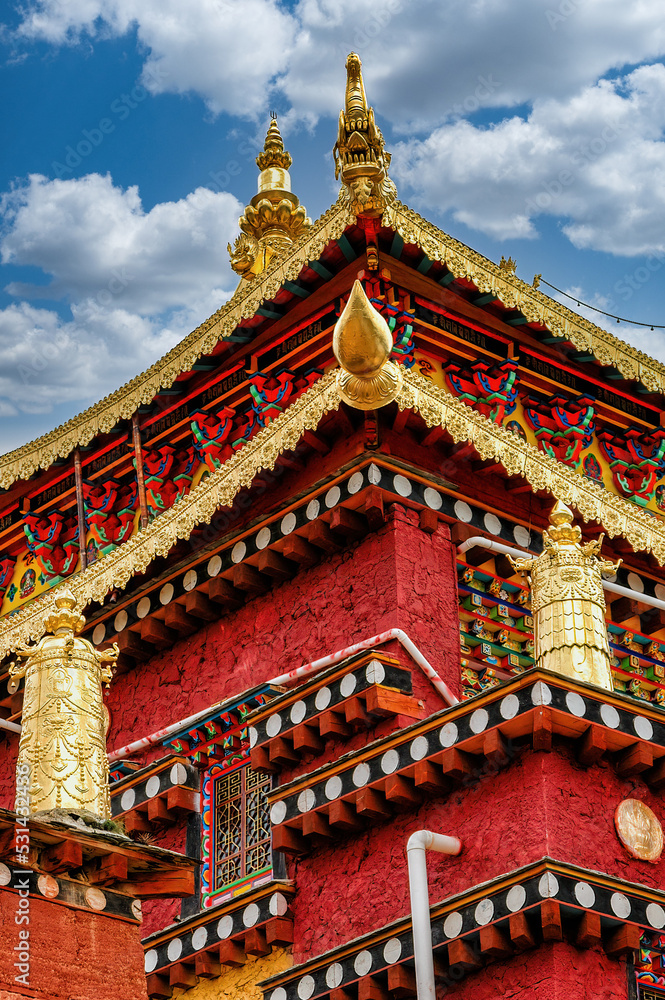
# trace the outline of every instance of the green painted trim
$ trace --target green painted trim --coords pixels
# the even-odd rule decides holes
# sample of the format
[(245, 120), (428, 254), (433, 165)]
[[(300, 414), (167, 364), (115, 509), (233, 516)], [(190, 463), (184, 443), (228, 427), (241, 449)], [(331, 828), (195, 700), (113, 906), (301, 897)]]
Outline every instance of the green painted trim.
[(393, 238), (390, 250), (389, 252), (391, 256), (398, 260), (401, 258), (404, 246), (404, 242), (399, 233), (395, 232)]
[(348, 262), (352, 262), (358, 258), (356, 252), (348, 240), (345, 234), (342, 234), (336, 241), (337, 245), (340, 249)]
[(284, 280), (283, 287), (287, 290), (303, 299), (308, 297), (312, 292), (289, 280)]
[(318, 261), (310, 261), (307, 266), (325, 280), (328, 281), (333, 277), (333, 273), (328, 270), (327, 268)]

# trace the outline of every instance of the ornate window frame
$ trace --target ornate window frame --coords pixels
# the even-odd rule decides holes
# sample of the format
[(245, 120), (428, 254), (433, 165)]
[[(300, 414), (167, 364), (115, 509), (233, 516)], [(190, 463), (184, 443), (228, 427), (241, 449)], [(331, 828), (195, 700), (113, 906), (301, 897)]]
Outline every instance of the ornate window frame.
[[(202, 787), (202, 831), (201, 908), (206, 909), (215, 906), (268, 881), (273, 877), (273, 865), (271, 852), (269, 866), (248, 874), (244, 873), (232, 882), (216, 888), (216, 844), (218, 820), (216, 798), (216, 788), (219, 781), (236, 772), (241, 772), (242, 821), (243, 825), (241, 855), (246, 853), (245, 835), (247, 816), (247, 776), (252, 773), (249, 761), (249, 743), (244, 739), (237, 751), (219, 764), (215, 763), (204, 772)], [(258, 775), (258, 780), (266, 793), (270, 790), (271, 780), (270, 775)], [(265, 806), (269, 826), (267, 798)]]

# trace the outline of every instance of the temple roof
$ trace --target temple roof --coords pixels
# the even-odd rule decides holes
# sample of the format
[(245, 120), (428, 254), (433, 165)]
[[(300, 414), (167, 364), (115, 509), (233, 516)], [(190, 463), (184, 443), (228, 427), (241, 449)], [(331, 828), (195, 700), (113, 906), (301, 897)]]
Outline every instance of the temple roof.
[[(349, 292), (361, 266), (366, 280), (377, 280), (389, 270), (417, 294), (449, 296), (465, 306), (477, 331), (486, 327), (500, 337), (505, 358), (513, 359), (515, 346), (567, 345), (573, 369), (594, 360), (604, 369), (584, 383), (593, 392), (607, 377), (615, 379), (610, 398), (621, 395), (621, 382), (632, 383), (624, 393), (665, 394), (665, 366), (638, 351), (518, 278), (512, 262), (494, 263), (443, 232), (400, 201), (388, 173), (390, 158), (365, 96), (358, 57), (347, 60), (347, 92), (335, 149), (336, 167), (343, 184), (337, 201), (311, 227), (296, 197), (289, 197), (288, 157), (275, 122), (269, 126), (265, 149), (256, 162), (262, 172), (257, 193), (239, 223), (245, 235), (264, 200), (264, 220), (284, 200), (290, 229), (269, 245), (259, 267), (244, 275), (230, 300), (152, 367), (72, 420), (0, 459), (0, 487), (15, 492), (8, 498), (18, 508), (21, 496), (17, 480), (27, 480), (112, 430), (161, 397), (187, 390), (180, 431), (189, 433), (189, 410), (200, 394), (200, 371), (214, 370), (217, 381), (231, 370), (247, 380), (273, 340), (330, 313)], [(332, 358), (319, 349), (317, 364), (290, 401), (257, 426), (193, 483), (191, 489), (165, 505), (152, 522), (105, 547), (93, 563), (72, 576), (75, 560), (64, 574), (79, 603), (100, 602), (192, 534), (197, 525), (209, 523), (218, 507), (229, 507), (242, 488), (250, 486), (259, 471), (273, 469), (283, 453), (293, 450), (306, 432), (317, 428), (326, 413), (349, 401)], [(495, 460), (509, 477), (522, 477), (533, 492), (543, 491), (578, 510), (584, 519), (601, 522), (610, 537), (624, 536), (636, 552), (652, 553), (661, 565), (665, 560), (665, 523), (651, 511), (606, 488), (533, 443), (525, 440), (408, 366), (403, 366), (392, 396), (399, 409), (417, 412), (428, 427), (442, 427), (455, 442), (469, 442), (483, 460)], [(29, 599), (0, 622), (0, 647), (6, 651), (42, 634), (51, 596), (46, 593)], [(636, 422), (655, 439), (662, 401), (650, 400)], [(95, 476), (105, 473), (109, 444), (104, 443)], [(42, 518), (52, 499), (46, 498), (33, 507)], [(204, 406), (217, 406), (218, 395), (211, 393)], [(548, 359), (561, 368), (566, 353)], [(466, 357), (478, 353), (471, 340)], [(258, 244), (263, 237), (260, 227), (253, 232)], [(170, 423), (156, 435), (160, 443)], [(625, 427), (625, 409), (617, 422)], [(207, 418), (213, 410), (195, 411)], [(31, 511), (29, 502), (19, 510)]]
[[(251, 283), (242, 281), (229, 301), (147, 370), (62, 425), (0, 458), (0, 488), (6, 489), (17, 479), (28, 479), (37, 469), (46, 469), (57, 459), (67, 457), (75, 447), (88, 445), (98, 433), (109, 433), (119, 420), (129, 419), (137, 409), (150, 403), (159, 391), (170, 387), (202, 357), (211, 353), (219, 342), (231, 338), (242, 320), (254, 316), (261, 307), (274, 300), (286, 282), (296, 282), (307, 263), (318, 260), (328, 244), (343, 235), (357, 221), (342, 196), (304, 234), (270, 263)], [(524, 322), (544, 327), (552, 336), (571, 343), (579, 352), (589, 352), (601, 365), (614, 367), (626, 380), (638, 381), (650, 392), (665, 393), (665, 365), (640, 351), (561, 304), (441, 230), (406, 205), (397, 202), (387, 208), (380, 223), (400, 237), (404, 244), (419, 248), (430, 262), (443, 263), (454, 278), (469, 281), (479, 293), (496, 298), (507, 309), (518, 311)]]
[[(396, 187), (387, 174), (391, 159), (366, 97), (359, 56), (350, 52), (346, 62), (347, 78), (344, 105), (339, 117), (338, 135), (333, 151), (336, 177), (342, 181), (339, 199), (312, 225), (291, 189), (289, 170), (292, 160), (285, 148), (276, 120), (271, 118), (263, 150), (255, 160), (260, 171), (258, 189), (239, 221), (240, 234), (233, 249), (229, 246), (233, 268), (242, 276), (238, 287), (228, 302), (143, 373), (64, 424), (0, 458), (0, 489), (6, 489), (20, 479), (27, 479), (70, 455), (75, 448), (87, 446), (97, 435), (111, 433), (119, 421), (127, 420), (192, 370), (198, 361), (226, 342), (248, 342), (257, 331), (245, 328), (238, 337), (238, 328), (259, 315), (280, 319), (286, 301), (306, 298), (312, 290), (302, 286), (303, 269), (320, 260), (326, 249), (360, 221), (375, 235), (367, 241), (367, 255), (374, 254), (370, 268), (378, 263), (377, 232), (392, 233), (391, 254), (399, 257), (406, 246), (422, 254), (416, 270), (426, 275), (436, 263), (446, 270), (434, 279), (446, 287), (456, 281), (478, 293), (475, 304), (491, 304), (504, 310), (503, 321), (510, 326), (524, 326), (571, 344), (586, 359), (592, 358), (625, 380), (639, 383), (647, 393), (665, 394), (665, 366), (537, 290), (539, 275), (530, 286), (516, 276), (513, 259), (497, 264), (446, 234), (397, 199)], [(323, 268), (314, 268), (315, 273), (331, 275)]]

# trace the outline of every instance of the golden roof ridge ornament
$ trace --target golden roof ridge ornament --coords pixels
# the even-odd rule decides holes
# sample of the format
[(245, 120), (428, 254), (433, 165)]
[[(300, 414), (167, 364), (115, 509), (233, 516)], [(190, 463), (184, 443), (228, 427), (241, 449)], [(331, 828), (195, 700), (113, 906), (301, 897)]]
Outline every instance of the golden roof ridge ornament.
[(110, 684), (112, 677), (111, 667), (118, 657), (118, 645), (100, 652), (78, 634), (85, 627), (86, 619), (76, 609), (76, 597), (68, 588), (55, 596), (54, 609), (45, 620), (46, 629), (51, 632), (34, 645), (16, 649), (16, 655), (27, 662), (10, 664), (10, 678), (15, 682), (25, 676), (22, 726), (17, 764), (18, 797), (24, 799), (25, 775), (28, 775), (28, 815), (63, 810), (84, 816), (91, 815), (100, 820), (109, 820), (111, 816), (106, 735), (107, 714), (102, 697), (102, 683)]
[(536, 666), (551, 670), (577, 680), (590, 683), (609, 691), (613, 689), (602, 574), (615, 572), (621, 564), (598, 558), (605, 534), (598, 539), (581, 544), (581, 528), (573, 523), (573, 512), (563, 503), (558, 500), (550, 514), (550, 527), (543, 532), (543, 551), (539, 557), (515, 560), (514, 565), (518, 571), (531, 573), (532, 603)]
[(236, 239), (233, 248), (229, 242), (228, 248), (232, 268), (243, 278), (249, 280), (263, 272), (272, 258), (282, 253), (312, 226), (305, 209), (291, 190), (291, 181), (289, 171), (292, 161), (290, 154), (286, 151), (276, 118), (272, 117), (267, 133), (263, 150), (255, 160), (259, 169), (258, 192), (251, 200), (239, 222), (241, 233)]
[(338, 375), (338, 385), (341, 396), (349, 405), (362, 410), (376, 409), (393, 401), (399, 393), (402, 385), (402, 373), (400, 368), (389, 359), (393, 346), (393, 337), (385, 320), (371, 304), (360, 281), (356, 279), (346, 305), (335, 326), (333, 334), (333, 351), (342, 369)]
[(386, 151), (383, 136), (375, 121), (373, 108), (368, 105), (363, 82), (361, 61), (358, 54), (351, 52), (346, 61), (347, 78), (344, 110), (340, 111), (338, 138), (333, 150), (336, 180), (341, 177), (342, 185), (341, 194), (348, 202), (350, 210), (356, 215), (381, 216), (387, 206), (395, 202), (398, 196), (394, 183), (387, 175), (392, 155)]

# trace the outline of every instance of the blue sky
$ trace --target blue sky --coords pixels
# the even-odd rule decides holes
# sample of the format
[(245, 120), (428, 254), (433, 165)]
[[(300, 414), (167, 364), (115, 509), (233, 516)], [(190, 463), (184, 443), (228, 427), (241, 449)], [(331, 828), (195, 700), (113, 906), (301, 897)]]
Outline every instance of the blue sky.
[[(638, 321), (665, 324), (662, 266), (665, 262), (665, 25), (659, 0), (475, 0), (302, 0), (141, 0), (6, 0), (2, 5), (3, 140), (0, 158), (0, 451), (6, 451), (53, 428), (143, 370), (222, 304), (237, 284), (225, 252), (242, 208), (256, 190), (255, 152), (274, 109), (293, 158), (292, 185), (314, 220), (336, 197), (331, 153), (345, 84), (344, 55), (353, 48), (363, 59), (366, 88), (394, 157), (391, 172), (401, 198), (450, 233), (493, 259), (513, 255), (519, 275), (530, 282), (534, 273), (590, 303)], [(665, 361), (665, 334), (608, 322), (607, 328)]]

